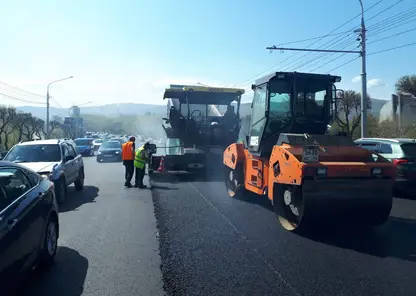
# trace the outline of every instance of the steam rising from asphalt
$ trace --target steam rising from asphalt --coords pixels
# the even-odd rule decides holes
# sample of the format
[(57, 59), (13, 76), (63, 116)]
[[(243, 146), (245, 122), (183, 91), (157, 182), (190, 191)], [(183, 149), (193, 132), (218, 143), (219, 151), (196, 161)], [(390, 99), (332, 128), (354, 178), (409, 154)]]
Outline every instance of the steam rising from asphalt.
[(148, 138), (152, 138), (154, 142), (158, 141), (161, 138), (166, 138), (166, 136), (164, 130), (162, 127), (163, 120), (161, 115), (145, 115), (143, 116), (137, 117), (136, 121), (134, 122), (133, 131), (134, 131), (139, 135), (143, 135), (146, 139)]

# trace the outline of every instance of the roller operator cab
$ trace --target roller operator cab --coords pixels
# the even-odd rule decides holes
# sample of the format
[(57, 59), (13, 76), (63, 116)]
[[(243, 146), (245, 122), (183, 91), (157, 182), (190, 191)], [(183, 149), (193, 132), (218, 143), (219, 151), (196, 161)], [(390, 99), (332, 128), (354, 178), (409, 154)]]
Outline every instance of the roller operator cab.
[(252, 87), (254, 93), (250, 129), (244, 143), (231, 144), (224, 152), (225, 181), (230, 197), (238, 197), (248, 191), (261, 195), (266, 195), (272, 203), (277, 216), (282, 226), (289, 231), (302, 231), (312, 225), (338, 222), (365, 225), (380, 225), (388, 219), (392, 205), (392, 188), (395, 177), (395, 166), (379, 155), (356, 146), (350, 137), (328, 135), (328, 127), (336, 116), (337, 96), (336, 82), (340, 82), (341, 78), (337, 76), (290, 72), (278, 72), (258, 80)]

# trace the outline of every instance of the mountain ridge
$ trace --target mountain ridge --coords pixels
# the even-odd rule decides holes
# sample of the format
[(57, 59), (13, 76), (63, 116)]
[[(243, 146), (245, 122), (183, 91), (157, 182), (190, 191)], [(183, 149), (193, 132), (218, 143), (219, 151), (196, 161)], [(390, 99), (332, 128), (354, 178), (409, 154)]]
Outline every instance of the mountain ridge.
[[(137, 116), (149, 114), (164, 116), (167, 114), (167, 109), (166, 105), (159, 105), (136, 103), (115, 103), (113, 104), (109, 104), (98, 106), (89, 106), (81, 107), (81, 114), (92, 114), (112, 117), (116, 117), (124, 115), (137, 115)], [(18, 111), (30, 113), (34, 116), (45, 120), (46, 116), (46, 107), (28, 106), (15, 107)], [(372, 105), (371, 114), (378, 117), (381, 109), (384, 104), (388, 102), (387, 100), (376, 99), (372, 99)], [(69, 116), (69, 109), (50, 107), (50, 116), (51, 120), (55, 116), (64, 117)], [(242, 117), (250, 114), (251, 103), (242, 103), (240, 107), (240, 113)]]

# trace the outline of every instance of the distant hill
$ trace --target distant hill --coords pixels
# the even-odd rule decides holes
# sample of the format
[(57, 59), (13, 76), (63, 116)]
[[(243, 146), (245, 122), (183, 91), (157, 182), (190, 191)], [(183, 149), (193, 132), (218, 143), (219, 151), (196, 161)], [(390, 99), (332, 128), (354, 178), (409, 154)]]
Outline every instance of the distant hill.
[[(113, 117), (117, 117), (121, 115), (144, 115), (148, 113), (156, 115), (165, 116), (166, 114), (166, 105), (139, 104), (133, 103), (122, 103), (118, 104), (110, 104), (99, 106), (89, 106), (81, 107), (81, 114), (93, 114)], [(42, 119), (46, 119), (46, 109), (43, 107), (23, 106), (21, 107), (17, 107), (17, 110), (30, 113), (35, 116)], [(380, 110), (387, 101), (378, 99), (372, 99), (372, 108), (371, 112), (373, 115), (378, 117)], [(50, 119), (54, 116), (64, 117), (69, 115), (69, 109), (62, 109), (51, 107), (50, 110)], [(240, 113), (242, 117), (251, 113), (251, 103), (243, 103), (240, 107)]]

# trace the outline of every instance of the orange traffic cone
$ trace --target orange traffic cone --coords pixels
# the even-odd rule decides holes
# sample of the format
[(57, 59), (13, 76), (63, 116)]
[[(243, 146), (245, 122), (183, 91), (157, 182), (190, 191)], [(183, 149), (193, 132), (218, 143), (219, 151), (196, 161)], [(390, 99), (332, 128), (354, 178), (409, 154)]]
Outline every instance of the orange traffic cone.
[(165, 172), (166, 170), (164, 162), (164, 156), (162, 156), (160, 160), (160, 164), (157, 170), (157, 172)]

